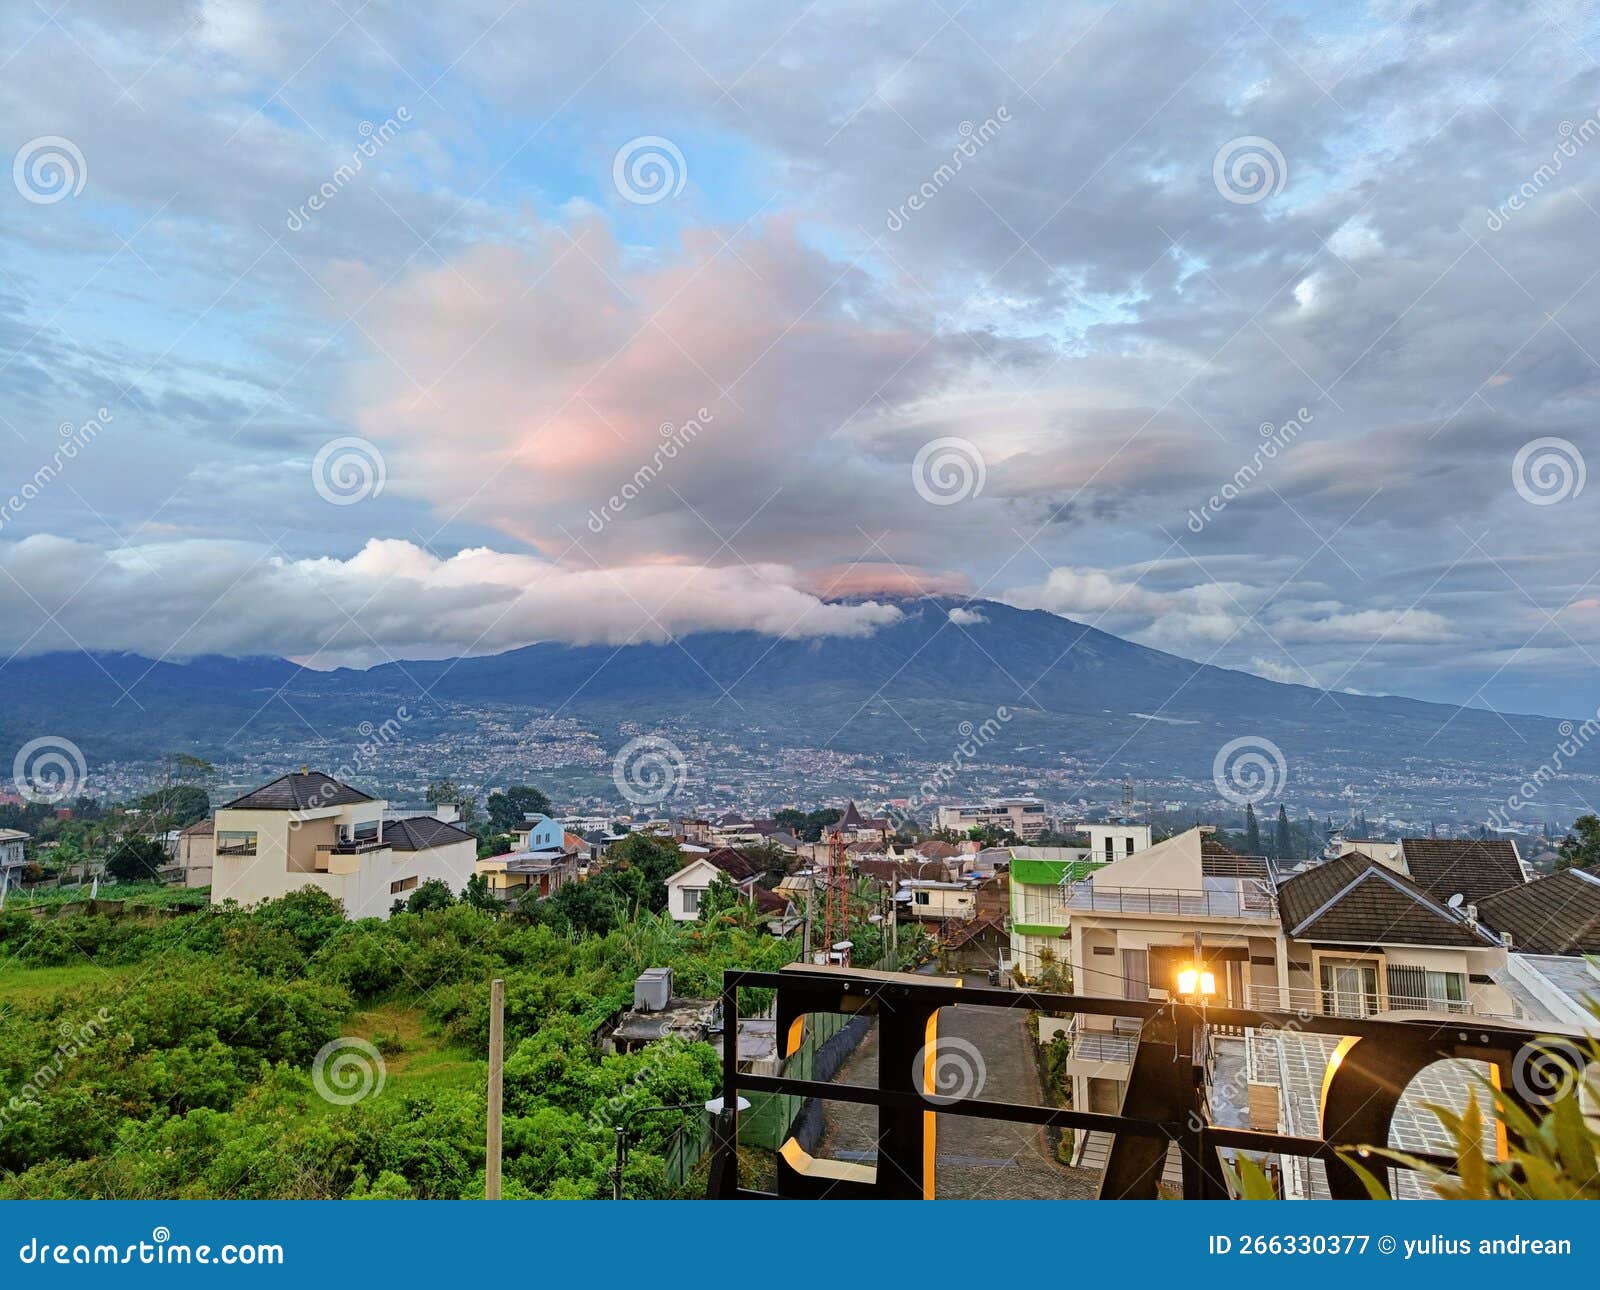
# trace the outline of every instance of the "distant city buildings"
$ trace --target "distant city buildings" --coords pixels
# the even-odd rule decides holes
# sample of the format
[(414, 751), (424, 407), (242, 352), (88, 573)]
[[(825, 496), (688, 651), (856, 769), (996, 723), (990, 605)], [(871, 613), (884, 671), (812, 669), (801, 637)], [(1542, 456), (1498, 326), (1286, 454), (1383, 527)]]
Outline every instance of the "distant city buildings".
[(963, 834), (974, 828), (992, 829), (1012, 833), (1026, 841), (1030, 841), (1049, 828), (1051, 822), (1042, 799), (1026, 796), (952, 805), (942, 805), (936, 808), (934, 826), (936, 830), (947, 830)]

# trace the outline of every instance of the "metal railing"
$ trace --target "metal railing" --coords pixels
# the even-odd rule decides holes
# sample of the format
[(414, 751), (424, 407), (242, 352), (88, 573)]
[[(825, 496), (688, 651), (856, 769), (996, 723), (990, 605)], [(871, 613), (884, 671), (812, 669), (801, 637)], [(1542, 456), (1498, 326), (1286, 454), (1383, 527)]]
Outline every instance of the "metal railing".
[(1100, 886), (1091, 878), (1068, 887), (1062, 895), (1063, 909), (1172, 916), (1246, 918), (1276, 921), (1278, 911), (1275, 896), (1267, 882), (1249, 879), (1231, 880), (1231, 885), (1200, 889), (1121, 888)]
[(390, 844), (379, 838), (365, 838), (354, 840), (344, 840), (332, 843), (318, 843), (315, 847), (316, 852), (340, 855), (355, 855), (388, 848)]
[(1076, 1020), (1068, 1032), (1070, 1047), (1069, 1054), (1072, 1059), (1085, 1061), (1130, 1064), (1138, 1047), (1138, 1036), (1118, 1033), (1111, 1031), (1090, 1029), (1077, 1025)]
[(1453, 1000), (1370, 991), (1335, 990), (1322, 992), (1313, 987), (1246, 986), (1246, 1004), (1254, 1008), (1350, 1018), (1373, 1017), (1396, 1011), (1417, 1011), (1479, 1016), (1496, 1016), (1501, 1014), (1480, 1012), (1469, 1000)]
[[(1184, 1198), (1223, 1199), (1232, 1193), (1222, 1153), (1251, 1152), (1322, 1161), (1334, 1199), (1367, 1199), (1366, 1186), (1346, 1156), (1386, 1142), (1400, 1099), (1411, 1079), (1439, 1059), (1469, 1057), (1496, 1067), (1502, 1089), (1537, 1119), (1537, 1109), (1518, 1090), (1511, 1071), (1549, 1031), (1502, 1022), (1351, 1018), (964, 986), (923, 976), (834, 967), (793, 965), (778, 972), (729, 970), (724, 973), (723, 1016), (737, 1018), (741, 989), (776, 991), (776, 1029), (784, 1046), (799, 1042), (813, 1013), (874, 1017), (878, 1027), (877, 1085), (834, 1083), (788, 1075), (756, 1075), (739, 1071), (736, 1045), (724, 1045), (722, 1100), (708, 1194), (724, 1198), (823, 1197), (866, 1199), (931, 1199), (936, 1193), (933, 1113), (1112, 1134), (1099, 1197), (1156, 1199), (1169, 1147), (1178, 1149)], [(940, 1008), (955, 1006), (1131, 1018), (1142, 1024), (1118, 1113), (996, 1101), (938, 1092), (929, 1042)], [(1284, 1029), (1347, 1037), (1324, 1083), (1315, 1132), (1277, 1133), (1216, 1125), (1207, 1115), (1204, 1077), (1207, 1028)], [(775, 1194), (743, 1186), (737, 1148), (740, 1093), (753, 1091), (876, 1107), (878, 1151), (876, 1166), (814, 1158), (792, 1138), (777, 1153)], [(1449, 1171), (1458, 1165), (1452, 1156), (1415, 1151), (1416, 1160)]]

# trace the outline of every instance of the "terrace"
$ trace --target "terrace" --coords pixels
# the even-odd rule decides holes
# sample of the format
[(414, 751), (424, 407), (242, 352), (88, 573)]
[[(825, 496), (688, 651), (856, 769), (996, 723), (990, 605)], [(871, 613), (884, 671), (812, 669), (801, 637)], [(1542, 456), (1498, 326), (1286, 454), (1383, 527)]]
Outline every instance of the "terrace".
[[(735, 1053), (726, 1053), (710, 1195), (727, 1198), (792, 1198), (921, 1199), (935, 1196), (937, 1116), (945, 1115), (1103, 1134), (1108, 1143), (1098, 1194), (1101, 1199), (1157, 1198), (1170, 1151), (1177, 1161), (1178, 1190), (1185, 1199), (1224, 1199), (1232, 1195), (1226, 1162), (1239, 1153), (1282, 1158), (1285, 1194), (1305, 1194), (1303, 1160), (1319, 1163), (1317, 1190), (1337, 1199), (1366, 1199), (1366, 1187), (1345, 1156), (1389, 1141), (1407, 1087), (1440, 1060), (1486, 1062), (1518, 1101), (1513, 1066), (1530, 1044), (1549, 1032), (1511, 1023), (1425, 1017), (1388, 1020), (1218, 1007), (1188, 1001), (1160, 1003), (1075, 995), (967, 987), (950, 980), (836, 967), (793, 965), (779, 972), (729, 970), (724, 975), (723, 1015), (737, 1017), (741, 989), (773, 990), (782, 1060), (798, 1052), (812, 1018), (826, 1013), (873, 1017), (878, 1027), (877, 1085), (828, 1083), (795, 1075), (786, 1065), (774, 1076), (740, 1072)], [(1136, 1038), (1109, 1032), (1105, 1037), (1129, 1058), (1126, 1090), (1116, 1111), (1019, 1104), (937, 1092), (933, 1078), (939, 1010), (960, 1005), (1113, 1018), (1141, 1026)], [(1289, 1121), (1295, 1132), (1270, 1131), (1217, 1123), (1207, 1085), (1207, 1060), (1217, 1032), (1275, 1031), (1316, 1038), (1333, 1052), (1315, 1102)], [(764, 1192), (744, 1185), (736, 1149), (741, 1093), (785, 1094), (876, 1107), (878, 1148), (875, 1165), (813, 1157), (791, 1137), (778, 1153), (776, 1192)], [(1412, 1153), (1426, 1163), (1453, 1170), (1456, 1160), (1437, 1150)], [(1389, 1169), (1394, 1191), (1408, 1170)]]

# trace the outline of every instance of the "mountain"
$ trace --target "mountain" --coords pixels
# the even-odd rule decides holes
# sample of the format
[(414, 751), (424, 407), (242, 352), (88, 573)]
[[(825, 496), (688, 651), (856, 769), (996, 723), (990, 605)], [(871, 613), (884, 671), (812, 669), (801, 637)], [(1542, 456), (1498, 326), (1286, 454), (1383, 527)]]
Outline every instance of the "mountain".
[[(1458, 708), (1403, 698), (1341, 694), (1281, 683), (1157, 651), (1046, 612), (928, 597), (904, 603), (901, 620), (866, 636), (787, 640), (746, 632), (694, 634), (666, 644), (567, 646), (546, 642), (490, 656), (309, 673), (275, 657), (155, 662), (127, 654), (57, 654), (12, 660), (0, 668), (0, 753), (44, 732), (73, 738), (92, 757), (137, 760), (180, 749), (224, 761), (278, 744), (311, 750), (348, 745), (403, 706), (411, 743), (461, 748), (460, 761), (471, 764), (494, 731), (556, 714), (598, 743), (591, 764), (630, 732), (657, 727), (725, 749), (725, 764), (703, 767), (708, 782), (736, 774), (761, 749), (825, 749), (875, 762), (874, 781), (915, 783), (946, 761), (1009, 767), (1010, 780), (1109, 779), (1128, 772), (1154, 783), (1206, 785), (1219, 748), (1233, 740), (1271, 741), (1307, 794), (1330, 801), (1349, 783), (1369, 802), (1405, 782), (1409, 796), (1503, 798), (1499, 780), (1522, 777), (1560, 738), (1555, 720)], [(978, 758), (957, 756), (966, 722), (1004, 727)], [(530, 749), (549, 734), (524, 733)]]

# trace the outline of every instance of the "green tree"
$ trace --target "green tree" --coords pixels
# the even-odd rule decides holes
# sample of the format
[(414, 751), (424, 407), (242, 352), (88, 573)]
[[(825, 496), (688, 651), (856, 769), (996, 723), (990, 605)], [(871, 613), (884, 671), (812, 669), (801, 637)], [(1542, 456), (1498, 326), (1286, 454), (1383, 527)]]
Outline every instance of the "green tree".
[(469, 878), (461, 897), (461, 903), (497, 914), (503, 911), (505, 906), (492, 892), (484, 874), (476, 873)]
[(1578, 817), (1558, 848), (1557, 870), (1574, 868), (1593, 869), (1600, 864), (1600, 818), (1591, 812)]
[(489, 824), (497, 832), (509, 832), (522, 825), (527, 814), (536, 813), (552, 815), (553, 808), (550, 798), (541, 790), (532, 786), (520, 785), (491, 793), (486, 800), (486, 806)]
[(428, 806), (452, 805), (456, 807), (461, 825), (466, 828), (475, 823), (477, 816), (477, 800), (475, 796), (456, 786), (451, 778), (447, 777), (429, 784), (425, 796)]
[(1259, 823), (1253, 809), (1253, 803), (1247, 802), (1246, 809), (1245, 834), (1245, 851), (1247, 855), (1254, 856), (1262, 855)]
[(709, 924), (731, 911), (737, 912), (744, 903), (737, 888), (724, 874), (718, 873), (701, 896), (698, 913), (698, 922)]
[(412, 891), (406, 902), (406, 912), (411, 913), (421, 913), (433, 910), (449, 908), (457, 903), (455, 898), (448, 885), (439, 879), (428, 879)]
[(121, 882), (150, 881), (155, 879), (159, 869), (170, 862), (164, 846), (156, 840), (131, 834), (120, 841), (107, 861), (106, 870), (110, 876)]
[(1275, 826), (1274, 851), (1275, 858), (1286, 860), (1294, 858), (1294, 850), (1292, 833), (1285, 806), (1280, 804)]

